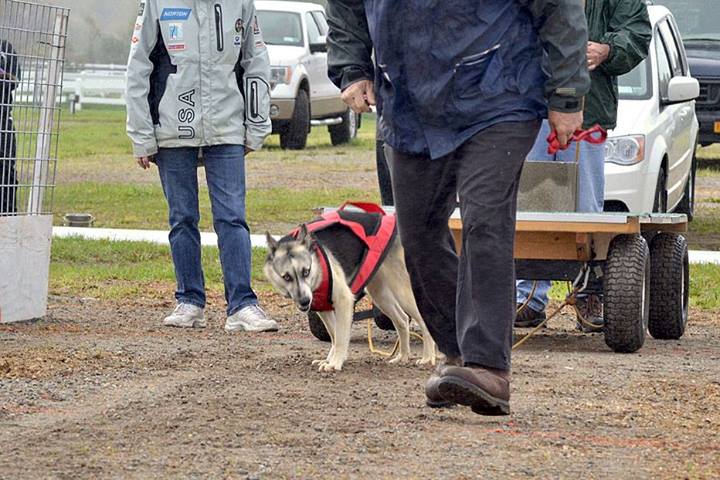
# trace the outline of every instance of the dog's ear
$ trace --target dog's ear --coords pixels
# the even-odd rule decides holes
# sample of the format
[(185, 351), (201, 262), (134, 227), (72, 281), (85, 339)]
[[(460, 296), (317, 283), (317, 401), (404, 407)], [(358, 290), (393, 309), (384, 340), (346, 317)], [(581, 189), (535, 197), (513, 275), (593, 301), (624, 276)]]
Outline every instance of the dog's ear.
[(302, 224), (300, 228), (300, 232), (299, 232), (297, 240), (305, 247), (309, 249), (312, 245), (313, 241), (308, 231), (306, 224)]
[(266, 231), (266, 238), (267, 246), (271, 254), (274, 254), (278, 247), (278, 243), (269, 232)]

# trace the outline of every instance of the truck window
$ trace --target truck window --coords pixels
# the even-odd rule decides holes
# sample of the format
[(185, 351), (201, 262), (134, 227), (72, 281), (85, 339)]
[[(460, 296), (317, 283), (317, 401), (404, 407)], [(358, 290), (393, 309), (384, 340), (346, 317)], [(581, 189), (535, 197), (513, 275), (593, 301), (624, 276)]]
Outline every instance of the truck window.
[[(261, 27), (265, 43), (269, 45), (299, 46), (303, 46), (303, 36), (300, 15), (292, 12), (270, 11), (257, 10), (258, 21)], [(244, 28), (252, 28), (247, 26)]]
[(720, 41), (720, 11), (717, 0), (659, 0), (654, 3), (667, 7), (673, 13), (682, 37), (683, 41), (694, 40), (699, 40)]
[(308, 40), (309, 44), (316, 44), (320, 43), (320, 37), (322, 36), (314, 18), (311, 13), (306, 13), (306, 20), (308, 32)]
[(322, 11), (313, 11), (312, 14), (314, 17), (319, 28), (321, 35), (325, 36), (328, 34), (329, 28), (325, 15)]

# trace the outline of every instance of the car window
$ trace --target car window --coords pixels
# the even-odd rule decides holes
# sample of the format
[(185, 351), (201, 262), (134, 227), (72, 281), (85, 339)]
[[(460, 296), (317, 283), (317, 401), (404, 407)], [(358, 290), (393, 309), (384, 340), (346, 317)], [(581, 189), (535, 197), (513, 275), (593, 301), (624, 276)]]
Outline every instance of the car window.
[(257, 10), (258, 21), (263, 33), (263, 39), (266, 44), (273, 45), (296, 46), (303, 46), (303, 36), (300, 15), (292, 12), (268, 11)]
[(320, 43), (320, 37), (322, 36), (319, 29), (317, 24), (312, 14), (310, 13), (306, 13), (306, 18), (308, 33), (308, 40), (309, 44), (315, 44)]
[(655, 43), (658, 68), (658, 79), (659, 91), (661, 98), (665, 98), (667, 95), (667, 87), (673, 75), (668, 52), (664, 41), (658, 30), (656, 34)]
[(679, 48), (678, 47), (669, 25), (668, 20), (664, 20), (659, 24), (659, 29), (669, 56), (671, 70), (673, 76), (680, 76), (684, 75), (684, 68)]
[(315, 22), (317, 22), (318, 27), (320, 30), (320, 35), (327, 35), (330, 28), (325, 18), (325, 14), (319, 10), (315, 10), (312, 14), (315, 18)]

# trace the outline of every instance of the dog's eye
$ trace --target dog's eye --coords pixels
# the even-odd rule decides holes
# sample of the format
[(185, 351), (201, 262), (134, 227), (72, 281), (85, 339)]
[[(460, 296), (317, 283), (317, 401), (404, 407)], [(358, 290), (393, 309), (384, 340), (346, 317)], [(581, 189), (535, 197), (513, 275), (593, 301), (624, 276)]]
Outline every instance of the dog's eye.
[(290, 282), (292, 281), (292, 276), (288, 273), (287, 273), (282, 277), (285, 281)]
[(306, 268), (302, 270), (302, 276), (305, 278), (309, 276), (310, 272), (310, 270)]

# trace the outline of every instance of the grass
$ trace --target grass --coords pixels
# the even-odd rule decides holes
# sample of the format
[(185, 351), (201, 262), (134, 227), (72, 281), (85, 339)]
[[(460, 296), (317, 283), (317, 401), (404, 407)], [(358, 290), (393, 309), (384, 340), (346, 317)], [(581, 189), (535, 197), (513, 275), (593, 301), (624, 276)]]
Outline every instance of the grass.
[[(174, 276), (169, 247), (141, 242), (120, 242), (85, 240), (77, 238), (57, 238), (53, 240), (50, 280), (50, 293), (104, 299), (121, 299), (138, 295), (153, 296), (153, 292), (165, 295), (174, 288)], [(712, 265), (692, 265), (690, 300), (693, 307), (711, 310), (720, 310), (720, 268)], [(204, 247), (202, 253), (208, 291), (223, 292), (222, 276), (217, 247)], [(266, 250), (253, 248), (253, 264), (252, 277), (254, 288), (261, 290), (270, 289), (261, 272)], [(563, 300), (566, 293), (565, 283), (555, 282), (550, 294), (552, 299)]]
[[(164, 293), (173, 288), (175, 280), (169, 247), (143, 242), (114, 242), (103, 240), (85, 240), (78, 238), (58, 238), (53, 240), (50, 274), (50, 292), (56, 294), (107, 299), (121, 299), (136, 296), (153, 296), (153, 292)], [(223, 288), (222, 275), (217, 247), (203, 247), (202, 254), (203, 267), (206, 278), (206, 285), (209, 291), (221, 292)], [(255, 287), (266, 288), (261, 269), (266, 253), (264, 249), (253, 249), (253, 264), (252, 279)]]
[[(54, 205), (56, 225), (61, 225), (63, 214), (69, 212), (92, 212), (96, 218), (95, 227), (155, 229), (167, 229), (167, 208), (162, 189), (159, 185), (138, 185), (83, 182), (56, 187)], [(248, 222), (252, 229), (269, 228), (279, 225), (295, 224), (310, 218), (313, 207), (338, 205), (348, 199), (378, 201), (378, 193), (348, 188), (329, 190), (292, 190), (285, 188), (249, 190), (247, 197), (247, 214)], [(200, 229), (204, 231), (212, 231), (210, 203), (207, 188), (201, 188), (199, 198), (201, 218)], [(283, 233), (277, 230), (272, 233)]]

